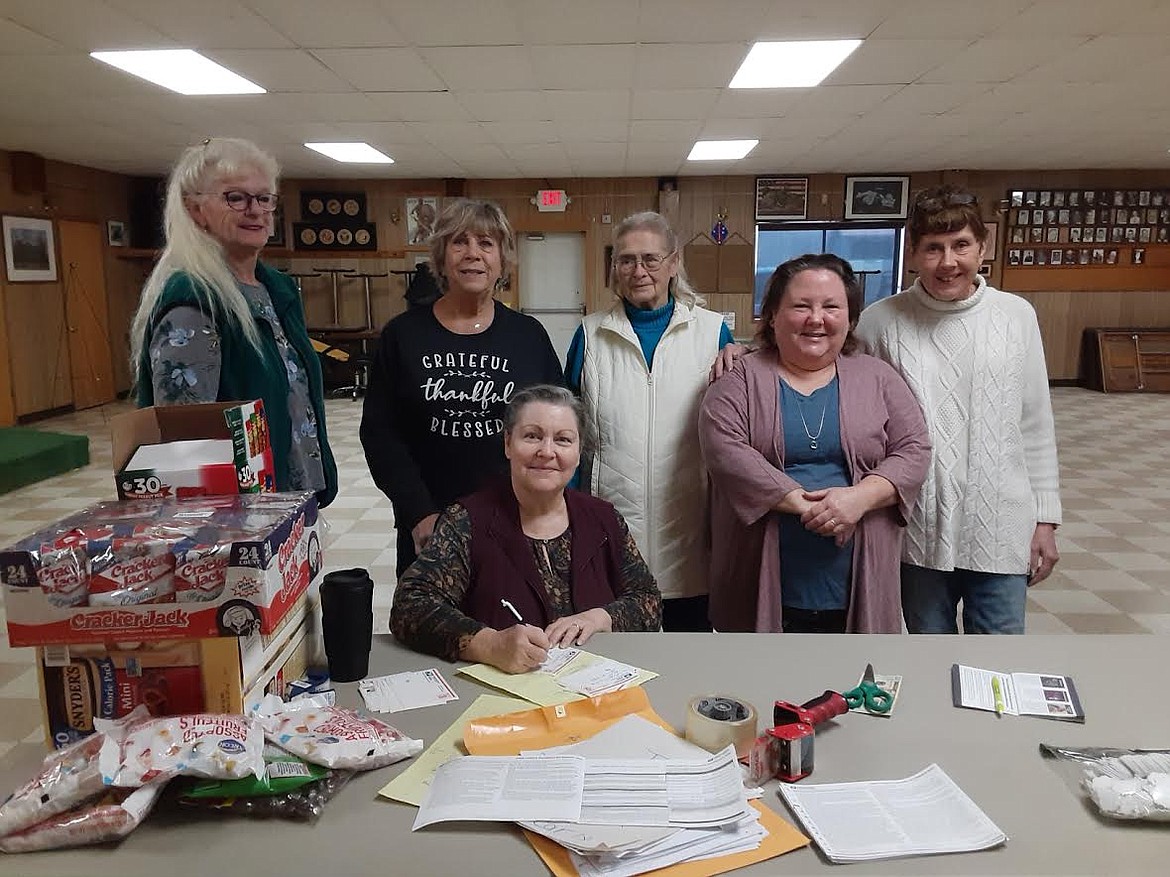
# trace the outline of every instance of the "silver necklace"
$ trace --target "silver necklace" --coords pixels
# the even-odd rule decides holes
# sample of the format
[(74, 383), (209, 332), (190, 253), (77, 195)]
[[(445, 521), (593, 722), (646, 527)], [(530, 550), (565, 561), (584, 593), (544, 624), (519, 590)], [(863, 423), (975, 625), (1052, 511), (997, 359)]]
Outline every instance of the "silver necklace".
[(802, 409), (798, 401), (796, 406), (805, 432), (809, 440), (809, 446), (812, 451), (818, 449), (817, 440), (823, 431), (826, 409), (827, 411), (827, 400), (822, 410), (819, 427), (815, 435), (810, 432), (807, 422), (804, 417)]

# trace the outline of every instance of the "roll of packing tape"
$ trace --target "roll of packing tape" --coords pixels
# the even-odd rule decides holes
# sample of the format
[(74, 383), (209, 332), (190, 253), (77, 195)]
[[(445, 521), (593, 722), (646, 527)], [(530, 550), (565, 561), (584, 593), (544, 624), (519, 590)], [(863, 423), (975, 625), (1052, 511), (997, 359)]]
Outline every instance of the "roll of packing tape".
[(687, 714), (685, 736), (687, 740), (711, 752), (717, 752), (729, 745), (734, 745), (737, 757), (746, 758), (757, 735), (757, 713), (751, 704), (726, 696), (709, 695), (693, 698), (690, 702)]

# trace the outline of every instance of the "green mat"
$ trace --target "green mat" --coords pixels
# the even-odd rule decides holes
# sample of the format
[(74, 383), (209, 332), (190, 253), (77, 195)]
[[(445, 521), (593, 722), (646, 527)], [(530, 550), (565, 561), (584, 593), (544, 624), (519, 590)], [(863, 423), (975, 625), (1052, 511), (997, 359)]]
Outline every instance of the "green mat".
[(47, 432), (18, 427), (0, 429), (0, 495), (16, 489), (89, 464), (89, 439), (85, 436)]

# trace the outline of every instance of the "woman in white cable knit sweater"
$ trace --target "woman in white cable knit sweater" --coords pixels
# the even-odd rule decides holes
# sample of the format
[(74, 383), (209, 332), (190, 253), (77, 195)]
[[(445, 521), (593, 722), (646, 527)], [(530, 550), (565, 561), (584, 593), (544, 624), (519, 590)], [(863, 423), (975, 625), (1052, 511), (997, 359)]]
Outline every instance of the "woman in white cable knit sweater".
[(919, 274), (914, 286), (863, 311), (856, 333), (871, 353), (894, 365), (911, 387), (924, 409), (933, 447), (931, 468), (908, 526), (903, 546), (902, 601), (907, 628), (913, 633), (957, 633), (957, 606), (962, 602), (963, 628), (966, 633), (1023, 633), (1027, 587), (1046, 578), (1059, 558), (1054, 533), (1062, 518), (1055, 436), (1042, 340), (1033, 308), (1022, 298), (990, 287), (977, 272), (984, 258), (987, 232), (973, 194), (945, 185), (918, 194), (909, 220), (910, 262)]

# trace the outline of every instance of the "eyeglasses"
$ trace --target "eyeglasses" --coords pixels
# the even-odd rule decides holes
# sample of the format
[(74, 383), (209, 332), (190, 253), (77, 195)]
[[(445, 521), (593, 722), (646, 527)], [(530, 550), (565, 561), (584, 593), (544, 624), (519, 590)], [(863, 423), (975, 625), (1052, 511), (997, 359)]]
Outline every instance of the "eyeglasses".
[(618, 271), (625, 274), (634, 273), (639, 263), (649, 272), (653, 273), (659, 270), (675, 253), (665, 254), (652, 253), (636, 254), (621, 254), (615, 261)]
[(931, 211), (938, 210), (948, 207), (963, 206), (975, 204), (977, 200), (975, 195), (967, 192), (955, 191), (937, 195), (930, 195), (924, 192), (915, 199), (915, 208)]
[(205, 192), (196, 194), (208, 195), (221, 194), (224, 201), (230, 209), (239, 212), (245, 212), (250, 208), (253, 201), (258, 205), (259, 211), (269, 213), (276, 211), (280, 196), (274, 193), (266, 193), (254, 194), (241, 190), (229, 190), (221, 193), (215, 193)]

